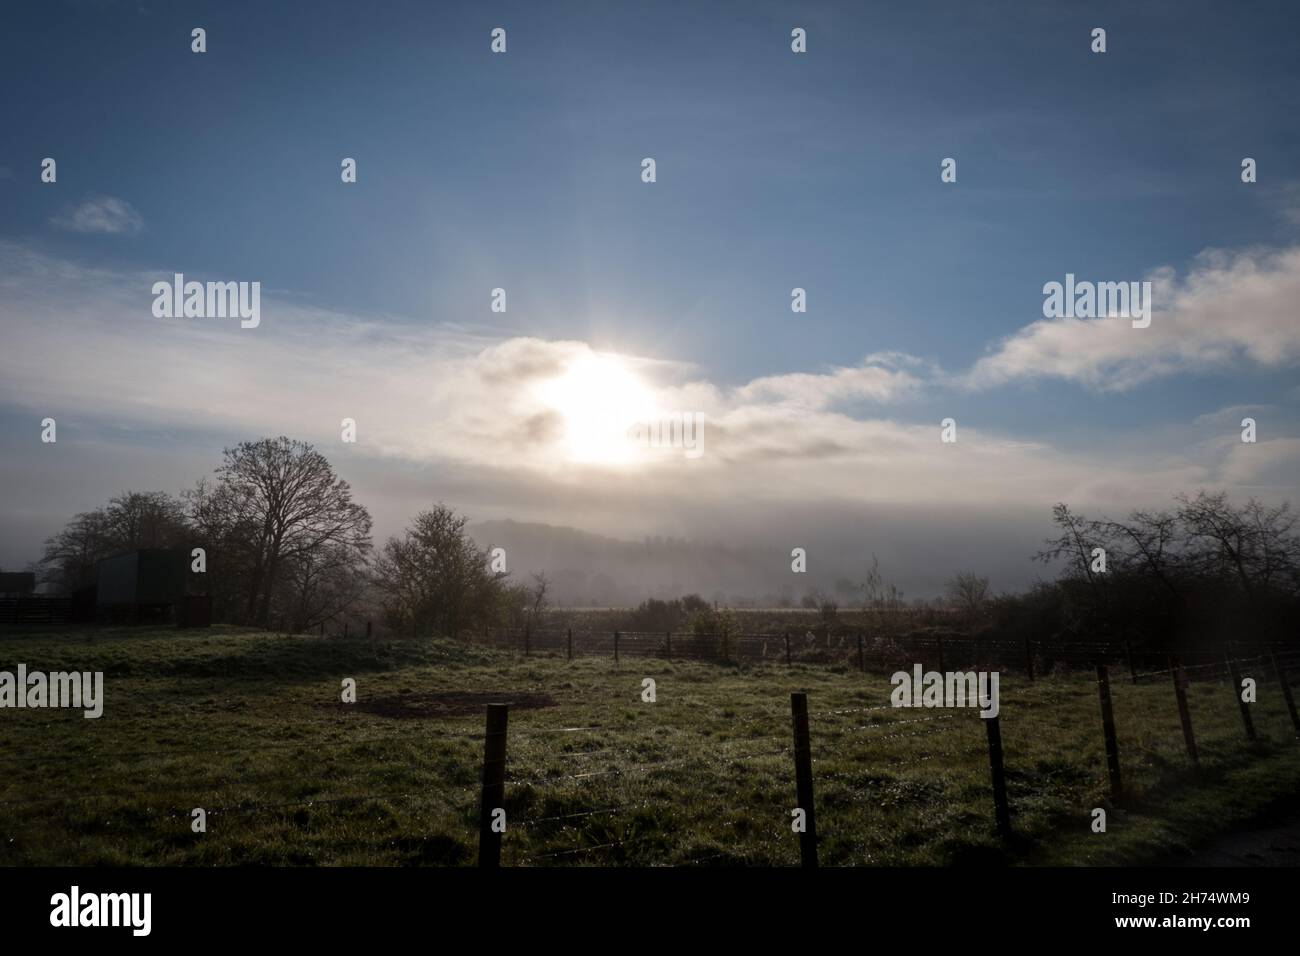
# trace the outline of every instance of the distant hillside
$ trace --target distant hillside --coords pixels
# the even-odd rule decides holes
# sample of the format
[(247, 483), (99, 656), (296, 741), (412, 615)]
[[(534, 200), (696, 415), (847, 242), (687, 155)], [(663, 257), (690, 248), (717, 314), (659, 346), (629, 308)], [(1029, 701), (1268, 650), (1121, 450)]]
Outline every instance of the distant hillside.
[(503, 520), (483, 523), (469, 527), (470, 535), (481, 548), (505, 548), (508, 568), (515, 580), (527, 581), (531, 573), (543, 571), (552, 583), (553, 604), (615, 606), (634, 605), (649, 597), (674, 597), (693, 592), (711, 600), (734, 603), (741, 599), (774, 601), (783, 593), (794, 601), (803, 593), (803, 586), (797, 589), (789, 570), (789, 557), (777, 551), (739, 550), (719, 545), (656, 537), (636, 542), (609, 538), (566, 527)]
[[(810, 588), (819, 588), (848, 608), (861, 598), (856, 586), (865, 580), (876, 557), (883, 580), (902, 589), (905, 600), (941, 596), (953, 573), (972, 569), (989, 576), (995, 589), (1021, 590), (1040, 574), (1043, 566), (1031, 560), (1050, 527), (991, 510), (973, 519), (934, 509), (845, 510), (826, 516), (777, 510), (743, 526), (726, 525), (729, 546), (711, 542), (704, 532), (694, 539), (655, 536), (636, 541), (621, 540), (562, 526), (504, 520), (473, 524), (468, 531), (480, 547), (505, 547), (509, 569), (516, 580), (527, 581), (531, 572), (544, 571), (552, 583), (552, 603), (574, 606), (630, 606), (650, 597), (669, 598), (691, 593), (734, 606), (781, 606), (788, 601), (797, 604)], [(792, 574), (790, 550), (796, 544), (807, 550), (807, 574)]]

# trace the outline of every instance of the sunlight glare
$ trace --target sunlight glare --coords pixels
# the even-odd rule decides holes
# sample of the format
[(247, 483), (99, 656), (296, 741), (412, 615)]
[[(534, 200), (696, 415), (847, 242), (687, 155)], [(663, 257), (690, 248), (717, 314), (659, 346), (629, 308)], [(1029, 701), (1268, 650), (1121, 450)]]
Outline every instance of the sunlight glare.
[(620, 358), (608, 354), (588, 353), (571, 362), (564, 372), (541, 387), (542, 400), (562, 416), (565, 430), (564, 441), (566, 457), (571, 461), (594, 464), (625, 464), (636, 459), (637, 446), (629, 437), (629, 430), (638, 423), (649, 420), (653, 411), (653, 401), (649, 390)]

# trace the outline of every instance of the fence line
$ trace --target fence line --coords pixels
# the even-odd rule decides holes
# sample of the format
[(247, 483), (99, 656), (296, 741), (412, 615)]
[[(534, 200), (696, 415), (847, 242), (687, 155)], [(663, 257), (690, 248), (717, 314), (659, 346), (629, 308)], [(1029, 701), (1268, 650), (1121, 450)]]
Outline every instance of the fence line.
[[(506, 733), (505, 705), (490, 705), (495, 721), (483, 732), (432, 731), (432, 740), (484, 740), (484, 764), (480, 785), (451, 786), (413, 792), (318, 796), (260, 803), (238, 802), (206, 809), (208, 815), (245, 814), (295, 807), (331, 807), (377, 800), (432, 799), (449, 810), (471, 812), (450, 802), (450, 794), (480, 792), (480, 864), (495, 865), (510, 830), (580, 820), (617, 815), (649, 804), (629, 802), (508, 822), (506, 832), (492, 831), (492, 811), (507, 804), (508, 787), (555, 788), (567, 782), (605, 777), (628, 778), (718, 759), (744, 761), (793, 756), (797, 798), (808, 816), (799, 839), (804, 866), (816, 865), (818, 815), (814, 787), (816, 780), (853, 780), (852, 775), (817, 770), (818, 762), (844, 757), (847, 744), (935, 736), (950, 736), (966, 726), (957, 713), (881, 721), (863, 726), (839, 726), (854, 715), (896, 709), (886, 704), (808, 711), (806, 694), (800, 703), (791, 702), (795, 731), (793, 745), (741, 753), (744, 745), (775, 740), (792, 741), (788, 733), (711, 740), (708, 747), (683, 757), (663, 757), (613, 769), (507, 780), (506, 740), (555, 741), (559, 735), (601, 732), (644, 738), (655, 732), (594, 725), (527, 728), (523, 733)], [(1267, 654), (1232, 657), (1187, 666), (1172, 658), (1168, 667), (1133, 676), (1173, 678), (1176, 710), (1187, 739), (1189, 762), (1199, 760), (1191, 730), (1192, 714), (1183, 690), (1192, 672), (1228, 672), (1249, 742), (1263, 736), (1240, 697), (1240, 665), (1263, 666), (1271, 679), (1281, 684), (1292, 721), (1295, 717), (1287, 667), (1297, 652), (1274, 650)], [(1006, 713), (983, 724), (988, 734), (987, 749), (971, 745), (906, 756), (876, 755), (874, 760), (911, 766), (942, 758), (988, 754), (992, 819), (995, 831), (1004, 838), (1011, 836), (1014, 807), (1006, 792), (1006, 763), (1015, 771), (1016, 748), (1005, 749), (1001, 734)], [(125, 759), (135, 757), (194, 757), (220, 753), (247, 753), (380, 743), (421, 744), (424, 740), (374, 735), (325, 741), (289, 741), (189, 751), (140, 750), (119, 753), (59, 754), (60, 758)], [(41, 800), (3, 800), (0, 805), (19, 807), (170, 793), (198, 793), (254, 783), (298, 782), (300, 777), (267, 775), (191, 785), (120, 790), (109, 793), (70, 794)], [(1105, 663), (1097, 665), (1096, 683), (1101, 704), (1101, 730), (1112, 802), (1123, 804), (1119, 741), (1124, 728), (1117, 724), (1114, 702), (1117, 698)], [(1071, 697), (1042, 694), (1036, 684), (1002, 702), (1011, 707), (1086, 703), (1086, 693)], [(525, 856), (523, 862), (548, 860), (648, 842), (651, 836)], [(551, 754), (566, 759), (633, 753), (635, 748), (616, 746)], [(1225, 696), (1197, 703), (1201, 714), (1212, 705), (1217, 713), (1229, 706)], [(898, 732), (897, 727), (934, 722), (931, 729)], [(685, 865), (739, 854), (723, 852), (687, 861)], [(32, 756), (8, 754), (5, 763), (28, 762)], [(767, 712), (758, 717), (775, 722), (779, 715)]]
[[(811, 745), (811, 716), (836, 717), (885, 709), (885, 705), (808, 712), (806, 694), (793, 694), (794, 747), (756, 754), (736, 755), (739, 760), (793, 754), (797, 810), (804, 810), (803, 829), (798, 832), (802, 864), (806, 867), (818, 866), (817, 818), (814, 779), (850, 779), (848, 775), (814, 771), (818, 760)], [(904, 762), (910, 765), (947, 757), (988, 755), (992, 827), (1003, 841), (1013, 838), (1012, 807), (1007, 788), (1006, 756), (1001, 731), (1002, 714), (981, 720), (987, 732), (987, 748), (967, 747), (909, 756)], [(1119, 805), (1124, 799), (1112, 693), (1107, 666), (1098, 664), (1096, 683), (1100, 694), (1102, 718), (1100, 722), (1112, 801)], [(948, 724), (928, 730), (876, 735), (863, 733), (923, 722), (956, 720), (957, 714), (882, 722), (858, 728), (827, 728), (836, 743), (846, 738), (876, 741), (924, 736), (948, 735), (958, 724)], [(524, 857), (521, 862), (528, 863), (646, 842), (645, 838), (631, 841), (607, 841), (596, 845)], [(698, 755), (681, 761), (661, 761), (629, 769), (628, 773), (653, 770), (685, 762), (699, 762), (702, 758)], [(1242, 660), (1257, 662), (1260, 657), (1231, 659), (1217, 663), (1235, 674), (1235, 665)], [(689, 865), (734, 854), (722, 852), (684, 862)], [(1283, 668), (1275, 664), (1273, 670), (1290, 696)], [(1160, 673), (1175, 673), (1182, 680), (1188, 680), (1174, 661), (1171, 667)], [(588, 815), (580, 813), (523, 822), (523, 827), (549, 819)], [(1234, 680), (1234, 696), (1240, 697), (1240, 684)], [(1175, 681), (1180, 702), (1183, 683)], [(608, 812), (622, 812), (624, 805)], [(1027, 703), (1042, 703), (1041, 698)], [(838, 755), (832, 752), (822, 759)], [(1189, 759), (1196, 761), (1194, 752)]]
[[(704, 634), (674, 631), (632, 631), (620, 629), (526, 628), (488, 628), (469, 632), (470, 641), (499, 649), (512, 650), (527, 656), (550, 652), (571, 659), (576, 656), (605, 656), (617, 659), (650, 657), (668, 660), (707, 660), (727, 663), (822, 664), (856, 665), (857, 669), (881, 665), (882, 661), (928, 662), (931, 666), (989, 663), (996, 658), (1005, 665), (1000, 669), (1026, 671), (1032, 680), (1047, 668), (1090, 668), (1099, 663), (1128, 665), (1134, 680), (1163, 676), (1163, 670), (1137, 671), (1136, 662), (1165, 661), (1170, 654), (1214, 656), (1214, 652), (1167, 646), (1132, 647), (1128, 642), (1079, 639), (1059, 641), (997, 638), (961, 638), (948, 635), (895, 637), (867, 634), (863, 628), (848, 628), (835, 633), (751, 632)], [(1240, 660), (1266, 660), (1270, 653), (1295, 654), (1284, 643), (1257, 642), (1258, 655)], [(1187, 667), (1223, 667), (1221, 656), (1212, 661)], [(1240, 649), (1248, 642), (1235, 642)]]

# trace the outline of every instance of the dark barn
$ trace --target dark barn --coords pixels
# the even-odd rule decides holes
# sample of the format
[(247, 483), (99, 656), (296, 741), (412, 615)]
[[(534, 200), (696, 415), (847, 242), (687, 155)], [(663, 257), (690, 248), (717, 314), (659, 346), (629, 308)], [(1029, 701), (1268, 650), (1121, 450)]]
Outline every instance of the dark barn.
[(0, 597), (9, 598), (27, 597), (33, 594), (35, 589), (35, 572), (0, 572)]
[(183, 551), (164, 549), (142, 549), (123, 553), (99, 561), (97, 569), (96, 604), (100, 618), (118, 622), (137, 622), (165, 620), (174, 613), (180, 614), (186, 591), (186, 556)]

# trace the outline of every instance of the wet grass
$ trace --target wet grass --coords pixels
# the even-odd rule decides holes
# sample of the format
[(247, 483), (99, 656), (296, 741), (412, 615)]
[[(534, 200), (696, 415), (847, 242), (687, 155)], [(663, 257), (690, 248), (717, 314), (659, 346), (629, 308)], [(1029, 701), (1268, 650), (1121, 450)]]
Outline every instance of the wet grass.
[[(1202, 761), (1194, 768), (1186, 756), (1169, 680), (1134, 686), (1117, 678), (1112, 691), (1127, 793), (1119, 808), (1110, 806), (1095, 680), (1090, 672), (1048, 676), (1032, 683), (1015, 673), (1002, 675), (1001, 722), (1015, 837), (1006, 843), (994, 834), (985, 727), (973, 711), (890, 709), (888, 672), (862, 674), (841, 665), (731, 665), (600, 658), (520, 657), (450, 641), (346, 642), (214, 628), (206, 633), (153, 629), (7, 632), (0, 636), (0, 669), (105, 671), (104, 717), (86, 721), (78, 711), (0, 710), (0, 865), (466, 865), (476, 861), (484, 702), (494, 699), (520, 704), (511, 709), (503, 861), (509, 865), (798, 865), (799, 847), (790, 825), (795, 799), (789, 694), (809, 693), (821, 861), (831, 865), (1115, 864), (1169, 858), (1252, 817), (1300, 789), (1300, 754), (1272, 674), (1259, 672), (1258, 743), (1247, 746), (1231, 687), (1210, 680), (1189, 690)], [(1107, 833), (1090, 831), (1095, 806), (1109, 810)], [(357, 681), (357, 705), (339, 700), (344, 677)], [(207, 833), (192, 832), (192, 809), (207, 810)], [(642, 702), (642, 680), (656, 680), (656, 703)]]

